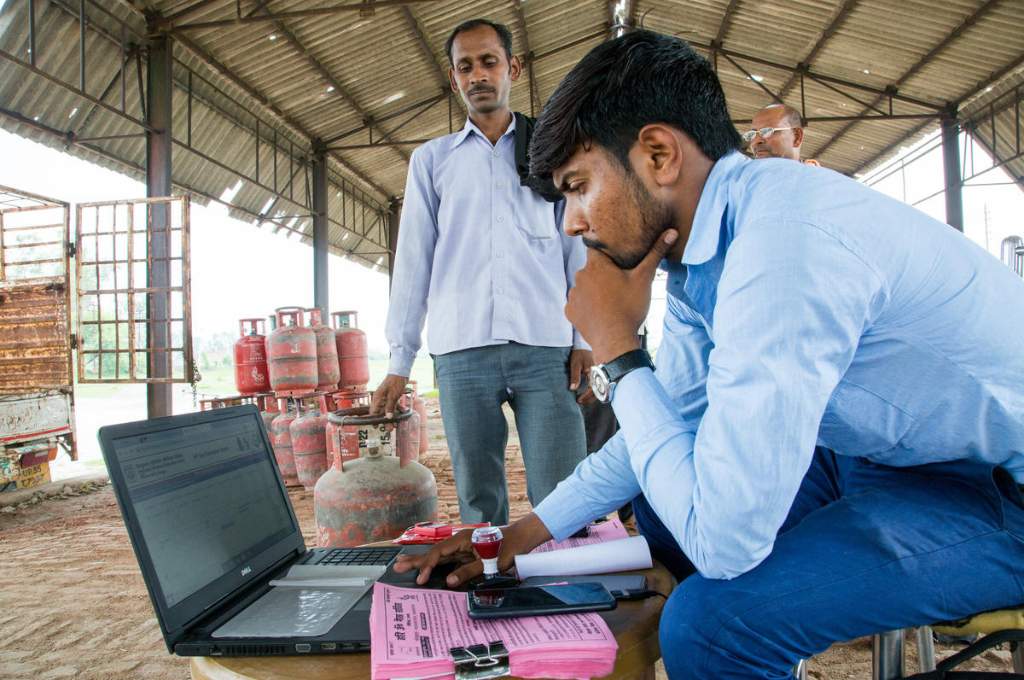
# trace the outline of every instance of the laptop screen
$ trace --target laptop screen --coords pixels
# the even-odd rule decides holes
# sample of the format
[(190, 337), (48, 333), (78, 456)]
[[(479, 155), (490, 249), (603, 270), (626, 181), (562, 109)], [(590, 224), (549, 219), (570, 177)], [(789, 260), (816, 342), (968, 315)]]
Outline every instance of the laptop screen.
[(254, 407), (243, 407), (230, 414), (225, 409), (214, 418), (201, 414), (149, 421), (154, 426), (110, 434), (109, 448), (120, 470), (121, 484), (139, 535), (135, 537), (146, 553), (166, 607), (171, 608), (218, 581), (225, 586), (240, 583), (267, 566), (265, 558), (254, 569), (254, 560), (298, 532)]

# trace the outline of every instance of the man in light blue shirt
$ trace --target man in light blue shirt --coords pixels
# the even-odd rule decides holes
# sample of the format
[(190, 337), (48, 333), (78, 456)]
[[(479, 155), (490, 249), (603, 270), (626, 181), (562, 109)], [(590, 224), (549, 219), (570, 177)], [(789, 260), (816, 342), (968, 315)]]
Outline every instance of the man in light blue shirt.
[[(709, 63), (679, 39), (639, 31), (597, 47), (566, 77), (545, 108), (533, 140), (532, 170), (552, 177), (566, 197), (565, 229), (590, 247), (565, 311), (594, 349), (594, 391), (610, 400), (623, 429), (601, 451), (589, 457), (530, 515), (506, 529), (501, 565), (548, 538), (561, 539), (633, 497), (638, 526), (657, 557), (683, 581), (667, 602), (660, 625), (661, 648), (670, 678), (787, 678), (794, 664), (843, 639), (946, 620), (1024, 602), (1024, 498), (1024, 282), (961, 234), (913, 209), (833, 172), (775, 159), (751, 161), (741, 156), (720, 85)], [(648, 311), (651, 282), (659, 265), (669, 274), (664, 336), (653, 371), (633, 336)], [(403, 558), (401, 570), (419, 566), (422, 581), (438, 561), (467, 554), (467, 536), (457, 536), (422, 558)], [(476, 562), (454, 571), (447, 583), (455, 586), (481, 570)]]
[(501, 404), (508, 402), (514, 413), (527, 475), (528, 497), (536, 505), (567, 475), (586, 454), (582, 417), (573, 392), (592, 363), (589, 349), (564, 316), (564, 304), (575, 273), (585, 262), (584, 246), (560, 231), (563, 204), (552, 186), (546, 197), (517, 172), (516, 148), (533, 122), (509, 110), (509, 91), (520, 72), (519, 60), (511, 55), (511, 35), (505, 26), (477, 19), (456, 27), (447, 43), (452, 86), (462, 97), (470, 114), (462, 131), (436, 139), (415, 150), (410, 161), (386, 331), (391, 351), (389, 374), (374, 394), (372, 411), (390, 413), (403, 394), (429, 309), (428, 346), (434, 356), (443, 419), (455, 477), (462, 522), (508, 522), (508, 503), (504, 464), (508, 431)]

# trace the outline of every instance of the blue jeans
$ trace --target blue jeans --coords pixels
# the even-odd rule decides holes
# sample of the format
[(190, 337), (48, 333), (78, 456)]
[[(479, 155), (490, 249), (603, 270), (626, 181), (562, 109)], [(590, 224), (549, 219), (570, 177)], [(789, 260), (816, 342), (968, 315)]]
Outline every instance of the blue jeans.
[(435, 366), (443, 421), (454, 472), (462, 521), (507, 524), (509, 511), (504, 462), (509, 429), (501, 406), (508, 401), (514, 414), (526, 471), (529, 500), (534, 506), (550, 493), (561, 480), (570, 474), (586, 454), (583, 420), (573, 393), (568, 388), (568, 364), (570, 348), (543, 347), (510, 343), (466, 350), (435, 356)]
[(1024, 603), (1024, 505), (1019, 488), (1003, 469), (963, 462), (943, 463), (907, 468), (886, 467), (819, 449), (769, 557), (753, 570), (732, 580), (710, 580), (698, 575), (642, 495), (633, 502), (638, 525), (656, 554), (682, 581), (666, 603), (660, 626), (661, 650), (670, 679), (713, 678), (719, 679), (790, 678), (795, 662), (822, 652), (833, 643), (875, 633), (960, 618), (981, 611)]

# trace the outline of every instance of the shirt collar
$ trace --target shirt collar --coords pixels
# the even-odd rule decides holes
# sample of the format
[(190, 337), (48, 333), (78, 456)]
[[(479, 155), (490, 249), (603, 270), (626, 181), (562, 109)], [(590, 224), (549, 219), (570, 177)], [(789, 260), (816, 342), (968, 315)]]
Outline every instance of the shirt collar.
[(693, 220), (689, 237), (682, 256), (682, 265), (700, 265), (711, 259), (718, 251), (721, 232), (721, 221), (727, 207), (729, 198), (729, 186), (732, 175), (749, 160), (738, 151), (734, 151), (719, 159), (713, 166), (704, 185)]
[[(487, 138), (474, 123), (467, 117), (464, 127), (455, 136), (451, 144), (451, 149), (454, 149), (467, 139), (470, 134), (474, 133), (485, 139)], [(516, 116), (512, 114), (511, 122), (502, 137), (508, 136), (514, 133), (516, 125)]]

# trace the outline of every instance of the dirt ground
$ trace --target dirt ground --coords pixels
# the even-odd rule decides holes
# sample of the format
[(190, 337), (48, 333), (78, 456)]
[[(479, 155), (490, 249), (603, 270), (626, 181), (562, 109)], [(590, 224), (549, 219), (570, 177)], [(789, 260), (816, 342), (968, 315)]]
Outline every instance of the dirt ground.
[[(92, 492), (64, 494), (0, 515), (0, 680), (46, 680), (64, 678), (107, 680), (186, 680), (189, 676), (187, 660), (167, 654), (111, 489), (108, 484)], [(436, 400), (428, 400), (430, 451), (421, 461), (433, 471), (439, 487), (439, 513), (441, 520), (458, 520), (457, 500)], [(808, 675), (820, 679), (870, 678), (871, 640), (864, 639), (836, 646), (811, 661)], [(528, 511), (522, 462), (513, 430), (508, 466), (512, 517), (520, 517)], [(293, 491), (291, 496), (308, 545), (313, 545), (312, 493)], [(986, 670), (1010, 670), (1010, 651), (993, 649), (974, 668)], [(957, 648), (941, 645), (936, 649), (939, 657), (947, 656)], [(912, 642), (910, 668), (917, 668)], [(659, 663), (659, 678), (666, 677)]]

